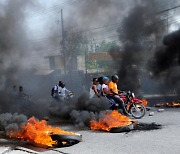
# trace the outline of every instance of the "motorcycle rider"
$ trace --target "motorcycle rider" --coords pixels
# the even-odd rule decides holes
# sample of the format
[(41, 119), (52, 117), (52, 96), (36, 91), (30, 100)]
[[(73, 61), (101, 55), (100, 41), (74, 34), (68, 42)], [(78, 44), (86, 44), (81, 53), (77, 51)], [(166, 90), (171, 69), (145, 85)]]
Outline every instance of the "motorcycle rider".
[(59, 84), (54, 86), (52, 90), (53, 92), (52, 93), (52, 97), (58, 100), (59, 100), (60, 88), (60, 87), (63, 82), (61, 81), (59, 81)]
[(109, 89), (109, 97), (113, 99), (119, 106), (124, 111), (122, 112), (126, 115), (129, 115), (126, 110), (125, 108), (124, 101), (121, 99), (119, 93), (120, 95), (120, 92), (117, 87), (117, 85), (119, 78), (117, 75), (113, 75), (111, 78), (111, 80), (108, 87)]
[(68, 90), (65, 86), (64, 82), (61, 82), (59, 85), (59, 96), (61, 100), (64, 100), (67, 96), (71, 94), (72, 92)]
[(97, 78), (93, 78), (92, 87), (91, 85), (90, 92), (90, 99), (96, 96), (99, 97), (100, 97), (100, 93), (99, 95), (97, 88), (98, 80)]

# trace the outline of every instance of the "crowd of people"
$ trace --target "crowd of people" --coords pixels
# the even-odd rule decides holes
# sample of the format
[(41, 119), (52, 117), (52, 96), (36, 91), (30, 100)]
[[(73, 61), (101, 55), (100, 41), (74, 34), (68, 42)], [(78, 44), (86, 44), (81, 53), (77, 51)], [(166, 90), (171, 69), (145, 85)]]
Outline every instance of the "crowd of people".
[(24, 94), (24, 90), (23, 86), (19, 86), (19, 89), (15, 84), (12, 89), (11, 96), (11, 98), (16, 99), (16, 98), (21, 99), (19, 98), (24, 98), (28, 99), (29, 98), (29, 94), (28, 96), (25, 92)]
[[(90, 99), (94, 98), (98, 98), (103, 97), (107, 99), (111, 104), (111, 109), (116, 109), (120, 108), (124, 111), (122, 112), (127, 115), (128, 114), (126, 111), (125, 106), (123, 101), (120, 97), (122, 91), (118, 90), (117, 84), (119, 79), (120, 78), (116, 75), (113, 75), (110, 80), (108, 77), (104, 76), (97, 78), (93, 78), (91, 88), (90, 86), (90, 91), (89, 93)], [(52, 97), (59, 101), (59, 100), (61, 101), (65, 100), (68, 95), (72, 93), (71, 91), (66, 88), (64, 82), (60, 81), (59, 80), (59, 84), (54, 86), (52, 89), (51, 94)]]
[(107, 77), (106, 76), (97, 78), (93, 78), (92, 85), (90, 88), (90, 98), (100, 97), (104, 97), (108, 99), (111, 103), (111, 107), (115, 109), (116, 108), (120, 108), (122, 109), (124, 114), (127, 114), (123, 100), (120, 97), (120, 96), (122, 92), (119, 89), (118, 91), (117, 85), (119, 78), (117, 75), (113, 75), (111, 78), (111, 80)]

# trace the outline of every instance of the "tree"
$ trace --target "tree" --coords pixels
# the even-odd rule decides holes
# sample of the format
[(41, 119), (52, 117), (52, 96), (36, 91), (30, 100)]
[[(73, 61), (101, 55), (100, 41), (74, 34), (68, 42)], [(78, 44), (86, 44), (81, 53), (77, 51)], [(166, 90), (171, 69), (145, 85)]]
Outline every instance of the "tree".
[(66, 51), (66, 58), (67, 68), (69, 71), (76, 70), (77, 70), (77, 56), (80, 55), (85, 55), (85, 54), (87, 50), (87, 45), (88, 41), (87, 40), (82, 34), (82, 33), (73, 32), (70, 32), (66, 33), (65, 43)]
[(120, 47), (117, 43), (116, 41), (112, 41), (108, 42), (105, 40), (103, 40), (103, 41), (99, 43), (100, 44), (96, 47), (96, 51), (99, 52), (108, 52), (113, 48), (119, 48)]

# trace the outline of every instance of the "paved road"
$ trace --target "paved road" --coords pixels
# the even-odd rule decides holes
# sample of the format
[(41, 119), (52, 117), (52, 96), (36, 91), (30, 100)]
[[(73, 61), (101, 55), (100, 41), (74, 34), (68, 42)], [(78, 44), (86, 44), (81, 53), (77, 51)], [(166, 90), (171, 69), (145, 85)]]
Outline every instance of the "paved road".
[[(55, 154), (61, 153), (80, 154), (137, 154), (170, 154), (168, 153), (175, 154), (180, 154), (180, 109), (167, 109), (163, 112), (157, 112), (157, 109), (154, 108), (150, 111), (155, 113), (153, 117), (148, 116), (149, 112), (147, 112), (146, 116), (142, 119), (138, 121), (143, 122), (150, 123), (155, 122), (163, 125), (162, 129), (157, 130), (145, 131), (134, 131), (127, 133), (112, 133), (102, 132), (87, 130), (80, 130), (75, 128), (71, 126), (61, 126), (61, 128), (68, 130), (74, 130), (79, 133), (83, 135), (83, 141), (76, 145), (70, 147), (54, 149), (55, 151), (44, 149), (31, 147), (23, 148), (21, 146), (17, 147), (23, 150), (13, 150), (12, 145), (6, 145), (0, 144), (0, 151), (8, 154), (19, 154), (32, 153)], [(2, 143), (1, 139), (0, 143)]]

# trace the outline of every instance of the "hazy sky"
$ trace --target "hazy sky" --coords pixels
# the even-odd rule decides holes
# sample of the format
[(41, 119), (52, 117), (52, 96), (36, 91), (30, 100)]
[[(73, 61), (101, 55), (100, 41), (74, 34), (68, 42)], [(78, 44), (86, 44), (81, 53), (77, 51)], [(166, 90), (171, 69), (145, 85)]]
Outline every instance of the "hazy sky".
[[(58, 25), (58, 20), (60, 20), (60, 16), (61, 4), (68, 3), (66, 2), (71, 0), (35, 0), (33, 1), (36, 1), (34, 7), (31, 7), (30, 11), (29, 9), (26, 18), (26, 24), (31, 34), (33, 34), (32, 39), (36, 39), (41, 38), (46, 35), (48, 35), (48, 31), (46, 30), (53, 24), (48, 22), (50, 21), (56, 23), (52, 25)], [(59, 12), (58, 10), (59, 7)]]
[[(28, 13), (26, 22), (28, 27), (28, 33), (31, 33), (30, 37), (32, 37), (29, 39), (39, 39), (44, 38), (50, 34), (51, 32), (52, 34), (52, 29), (59, 29), (59, 31), (61, 27), (60, 22), (60, 16), (61, 16), (60, 12), (61, 8), (63, 8), (64, 18), (65, 22), (64, 23), (66, 28), (68, 22), (74, 18), (68, 18), (70, 17), (72, 12), (72, 8), (75, 8), (80, 5), (83, 1), (77, 0), (33, 0), (35, 3), (33, 9), (29, 10)], [(159, 6), (159, 10), (161, 10), (165, 9), (169, 6), (170, 7), (179, 3), (178, 2), (177, 0), (173, 0), (170, 2), (166, 0), (159, 0), (156, 2), (160, 3)], [(179, 18), (178, 14), (179, 14), (178, 8), (174, 13), (170, 12), (169, 16), (171, 16), (169, 20), (169, 22), (180, 19)], [(91, 26), (83, 28), (86, 29), (93, 27), (98, 27), (98, 25), (107, 25), (106, 20), (103, 20), (98, 22), (94, 22)], [(179, 28), (179, 23), (180, 21), (175, 21), (177, 22), (171, 25), (170, 26), (170, 32)], [(123, 2), (123, 0), (121, 0), (123, 4), (124, 3), (131, 5), (132, 0), (128, 0)], [(72, 16), (78, 16), (78, 13), (74, 12), (73, 12)], [(112, 17), (115, 23), (117, 21), (116, 17)], [(75, 27), (77, 26), (78, 26), (82, 27), (76, 23), (76, 25), (71, 25)], [(126, 11), (126, 8), (124, 8), (124, 11)], [(80, 18), (80, 23), (82, 22)], [(173, 19), (172, 17), (173, 15), (174, 17)], [(104, 16), (101, 17), (104, 18)], [(121, 20), (122, 19), (118, 20), (121, 21)], [(86, 19), (81, 19), (84, 20)]]

